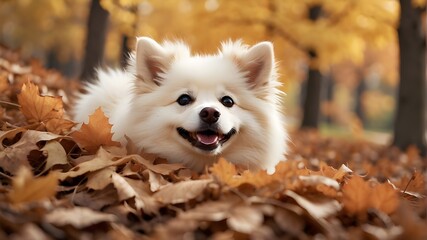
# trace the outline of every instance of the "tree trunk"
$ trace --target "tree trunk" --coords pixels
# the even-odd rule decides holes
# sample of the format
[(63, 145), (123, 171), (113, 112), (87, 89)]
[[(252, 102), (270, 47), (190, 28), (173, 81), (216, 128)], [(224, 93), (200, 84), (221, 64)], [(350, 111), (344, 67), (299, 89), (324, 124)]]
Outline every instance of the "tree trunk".
[(127, 65), (130, 52), (131, 51), (128, 46), (129, 42), (129, 37), (127, 35), (123, 34), (122, 37), (122, 46), (121, 50), (120, 63), (121, 67), (125, 68)]
[[(331, 74), (329, 74), (324, 77), (325, 87), (325, 97), (324, 101), (325, 101), (329, 104), (333, 104), (334, 100), (335, 85), (335, 81), (333, 75)], [(333, 119), (330, 111), (326, 113), (328, 114), (323, 114), (323, 120), (328, 124), (333, 124)]]
[(398, 95), (397, 110), (394, 127), (394, 139), (393, 144), (402, 149), (406, 148), (410, 145), (414, 145), (418, 147), (422, 153), (426, 153), (425, 122), (425, 109), (426, 111), (425, 100), (426, 63), (425, 56), (426, 50), (425, 33), (422, 29), (422, 24), (421, 11), (412, 6), (411, 1), (403, 0), (399, 0), (401, 8), (400, 24), (398, 28), (398, 34), (400, 54), (400, 82)]
[(305, 97), (303, 105), (303, 118), (301, 127), (302, 129), (307, 128), (318, 128), (318, 124), (320, 115), (320, 107), (322, 79), (322, 75), (319, 69), (314, 68), (310, 66), (308, 71), (307, 82), (305, 92)]
[(363, 75), (361, 73), (360, 76), (359, 82), (355, 90), (355, 108), (354, 110), (356, 115), (359, 119), (363, 126), (367, 125), (366, 124), (366, 120), (365, 113), (363, 108), (362, 99), (363, 95), (366, 90), (366, 83)]
[(87, 81), (95, 77), (95, 68), (101, 65), (104, 53), (104, 49), (107, 35), (108, 21), (109, 14), (100, 4), (100, 0), (92, 0), (91, 5), (88, 21), (87, 28), (87, 33), (85, 50), (85, 54), (83, 62), (83, 69), (80, 77), (82, 81)]

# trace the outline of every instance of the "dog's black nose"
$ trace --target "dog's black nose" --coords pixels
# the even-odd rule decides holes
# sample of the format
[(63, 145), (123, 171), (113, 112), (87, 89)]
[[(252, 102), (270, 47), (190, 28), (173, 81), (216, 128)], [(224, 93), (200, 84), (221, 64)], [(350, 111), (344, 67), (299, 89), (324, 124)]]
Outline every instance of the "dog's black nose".
[(217, 109), (210, 107), (205, 107), (200, 111), (199, 115), (202, 121), (208, 124), (212, 124), (217, 122), (221, 114)]

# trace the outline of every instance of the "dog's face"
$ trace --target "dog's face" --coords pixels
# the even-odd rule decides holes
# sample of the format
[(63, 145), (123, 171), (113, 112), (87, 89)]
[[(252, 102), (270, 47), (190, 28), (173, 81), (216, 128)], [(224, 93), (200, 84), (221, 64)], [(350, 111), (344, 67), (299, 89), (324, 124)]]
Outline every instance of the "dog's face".
[(158, 90), (160, 94), (170, 95), (169, 104), (162, 109), (156, 109), (157, 112), (167, 111), (172, 115), (168, 118), (169, 124), (169, 129), (173, 132), (170, 136), (185, 148), (189, 148), (203, 154), (212, 155), (218, 154), (232, 142), (243, 121), (242, 110), (239, 105), (239, 98), (233, 88), (237, 86), (231, 83), (243, 82), (242, 75), (231, 61), (226, 61), (218, 57), (196, 57), (175, 62), (170, 67), (169, 71), (162, 74), (163, 84)]
[(161, 46), (151, 39), (143, 38), (138, 40), (136, 58), (136, 69), (137, 75), (136, 88), (135, 123), (140, 125), (133, 138), (140, 142), (143, 148), (167, 158), (171, 161), (184, 161), (189, 157), (194, 169), (194, 158), (214, 159), (229, 148), (239, 144), (235, 143), (261, 134), (263, 122), (267, 116), (262, 111), (264, 98), (269, 95), (262, 90), (264, 85), (268, 84), (269, 75), (273, 66), (271, 48), (268, 44), (262, 45), (260, 49), (239, 49), (239, 52), (233, 52), (233, 45), (229, 46), (217, 55), (205, 56), (191, 56), (187, 48), (180, 44), (167, 47)]

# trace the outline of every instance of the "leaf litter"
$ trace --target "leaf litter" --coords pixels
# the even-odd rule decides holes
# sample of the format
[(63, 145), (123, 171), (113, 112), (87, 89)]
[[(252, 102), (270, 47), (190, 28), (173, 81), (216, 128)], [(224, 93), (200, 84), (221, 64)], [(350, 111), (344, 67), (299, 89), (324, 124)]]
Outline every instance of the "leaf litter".
[(417, 149), (412, 147), (405, 152), (392, 147), (380, 146), (362, 141), (347, 141), (325, 138), (312, 131), (292, 133), (293, 148), (288, 157), (289, 161), (280, 163), (272, 176), (263, 171), (252, 172), (238, 168), (223, 158), (202, 173), (195, 173), (179, 164), (169, 164), (164, 160), (150, 154), (137, 152), (131, 141), (125, 147), (112, 140), (111, 124), (100, 108), (78, 129), (69, 118), (66, 110), (70, 103), (64, 90), (77, 91), (77, 81), (67, 81), (54, 71), (44, 69), (35, 61), (26, 65), (16, 61), (17, 56), (0, 53), (0, 182), (0, 238), (25, 239), (31, 238), (48, 239), (278, 239), (426, 239), (426, 159), (420, 156)]

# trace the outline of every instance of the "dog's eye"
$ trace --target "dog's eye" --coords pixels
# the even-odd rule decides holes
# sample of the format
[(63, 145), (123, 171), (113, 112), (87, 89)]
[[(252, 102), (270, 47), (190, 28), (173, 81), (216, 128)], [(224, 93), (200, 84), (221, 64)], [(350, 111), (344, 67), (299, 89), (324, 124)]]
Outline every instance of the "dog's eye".
[(233, 106), (234, 104), (234, 102), (232, 98), (228, 96), (223, 96), (225, 97), (222, 97), (220, 101), (224, 106), (229, 108)]
[(189, 104), (194, 100), (187, 94), (183, 94), (177, 99), (177, 103), (182, 106), (184, 106)]

